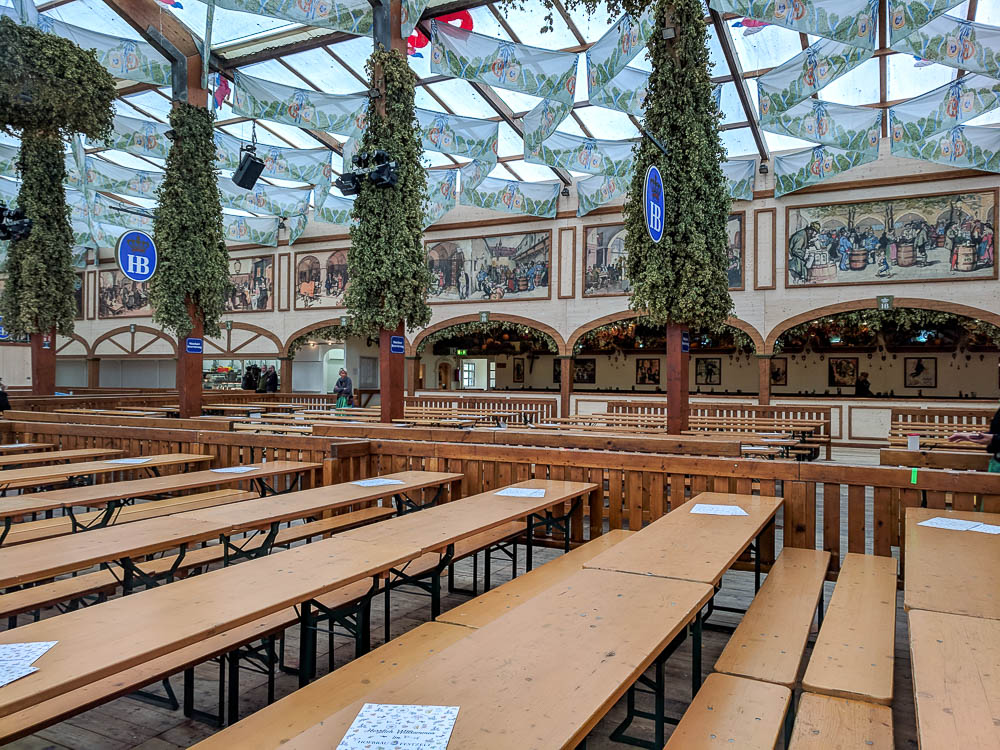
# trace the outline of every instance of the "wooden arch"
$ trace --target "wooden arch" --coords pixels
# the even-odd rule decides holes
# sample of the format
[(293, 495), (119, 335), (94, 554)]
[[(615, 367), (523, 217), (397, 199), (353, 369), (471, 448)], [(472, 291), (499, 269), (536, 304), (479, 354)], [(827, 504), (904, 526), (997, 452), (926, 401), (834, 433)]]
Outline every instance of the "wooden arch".
[[(163, 331), (149, 326), (135, 325), (133, 330), (132, 326), (126, 325), (104, 333), (96, 339), (90, 349), (90, 354), (96, 356), (99, 345), (106, 340), (110, 340), (113, 344), (121, 349), (122, 356), (127, 355), (133, 356), (139, 355), (159, 339), (165, 340), (173, 351), (175, 357), (177, 353), (177, 344), (175, 340)], [(130, 333), (130, 344), (128, 348), (115, 341), (114, 337), (123, 333)], [(136, 343), (136, 336), (139, 332), (153, 335), (151, 339), (137, 348)]]
[[(621, 312), (609, 314), (578, 327), (570, 337), (568, 344), (568, 352), (572, 352), (577, 342), (582, 335), (603, 325), (635, 317), (643, 317), (634, 311), (627, 310)], [(761, 353), (764, 346), (764, 339), (754, 326), (740, 319), (730, 316), (726, 321), (727, 325), (742, 331), (750, 337), (757, 353)]]
[[(490, 311), (490, 322), (504, 321), (526, 326), (547, 334), (554, 340), (557, 346), (559, 355), (564, 355), (566, 351), (566, 343), (562, 336), (552, 327), (529, 318), (501, 313), (495, 313)], [(479, 322), (479, 313), (455, 317), (440, 322), (422, 330), (407, 347), (407, 356), (416, 356), (418, 346), (429, 334), (460, 324)]]

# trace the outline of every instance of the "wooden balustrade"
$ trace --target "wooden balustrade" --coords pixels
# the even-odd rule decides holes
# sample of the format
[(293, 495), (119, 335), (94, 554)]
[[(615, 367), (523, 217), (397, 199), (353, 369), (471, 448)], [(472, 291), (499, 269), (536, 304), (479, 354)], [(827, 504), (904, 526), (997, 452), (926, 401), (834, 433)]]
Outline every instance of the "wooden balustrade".
[(478, 409), (514, 413), (518, 416), (510, 421), (525, 422), (542, 421), (558, 417), (558, 398), (527, 398), (491, 396), (443, 395), (405, 397), (405, 406), (428, 407), (450, 409)]

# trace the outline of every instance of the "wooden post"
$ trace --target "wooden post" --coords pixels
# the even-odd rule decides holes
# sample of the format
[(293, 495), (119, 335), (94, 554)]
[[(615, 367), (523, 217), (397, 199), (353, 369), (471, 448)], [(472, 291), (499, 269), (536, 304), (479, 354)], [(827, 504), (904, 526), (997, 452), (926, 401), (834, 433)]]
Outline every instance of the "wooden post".
[(407, 395), (412, 397), (416, 395), (417, 383), (419, 379), (419, 371), (421, 358), (418, 356), (406, 356), (407, 364), (407, 382), (406, 391)]
[(177, 343), (177, 355), (176, 386), (179, 393), (180, 418), (189, 418), (201, 416), (202, 411), (203, 379), (203, 353), (188, 353), (186, 339), (204, 339), (204, 328), (202, 316), (190, 299), (187, 304), (192, 323), (192, 329), (188, 336), (179, 339)]
[(379, 339), (380, 395), (381, 407), (381, 422), (388, 423), (395, 419), (402, 419), (404, 415), (404, 353), (391, 353), (391, 338), (396, 337), (403, 338), (404, 326), (401, 322), (395, 331), (381, 329)]
[(86, 361), (87, 365), (87, 387), (90, 389), (95, 389), (100, 387), (100, 358), (94, 357), (88, 357)]
[(682, 339), (688, 331), (685, 325), (668, 324), (666, 330), (666, 381), (667, 403), (667, 432), (671, 434), (679, 434), (688, 428), (689, 418), (689, 353), (682, 351)]
[(764, 406), (770, 405), (770, 371), (771, 355), (764, 355), (758, 354), (757, 357), (759, 372), (759, 387), (758, 404)]
[(570, 416), (571, 412), (571, 399), (573, 380), (573, 363), (574, 361), (572, 356), (560, 356), (556, 359), (561, 362), (560, 371), (560, 417), (565, 418)]
[(279, 359), (279, 392), (284, 393), (292, 393), (293, 364), (293, 357), (283, 357)]
[(55, 365), (56, 331), (53, 327), (49, 332), (30, 334), (31, 353), (32, 395), (53, 395), (55, 391)]

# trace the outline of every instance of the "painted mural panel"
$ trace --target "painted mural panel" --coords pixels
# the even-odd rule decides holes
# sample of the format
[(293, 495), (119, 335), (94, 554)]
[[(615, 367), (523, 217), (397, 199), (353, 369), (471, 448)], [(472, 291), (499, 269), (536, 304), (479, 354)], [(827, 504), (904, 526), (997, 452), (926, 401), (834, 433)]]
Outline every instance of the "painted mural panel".
[(441, 303), (486, 300), (519, 301), (529, 299), (546, 299), (550, 298), (551, 231), (500, 235), (431, 242), (427, 242), (427, 261), (433, 276), (429, 291), (429, 303)]
[(347, 260), (348, 248), (337, 250), (297, 254), (293, 278), (295, 293), (295, 309), (336, 308), (343, 307), (348, 280)]
[(117, 269), (101, 270), (98, 276), (98, 318), (150, 317), (152, 312), (148, 299), (148, 282), (136, 282), (127, 278)]
[(744, 277), (745, 269), (745, 242), (744, 238), (745, 212), (738, 212), (729, 215), (727, 225), (727, 265), (728, 287), (732, 291), (745, 289)]
[(233, 286), (229, 297), (226, 302), (226, 312), (241, 312), (272, 311), (274, 306), (274, 255), (229, 259), (230, 280)]
[(626, 234), (624, 225), (620, 223), (586, 227), (585, 232), (583, 275), (584, 297), (624, 295), (630, 293), (630, 284), (625, 275), (625, 240)]
[(790, 287), (813, 285), (848, 285), (926, 281), (949, 281), (996, 278), (995, 239), (997, 190), (789, 207), (786, 216), (786, 285)]

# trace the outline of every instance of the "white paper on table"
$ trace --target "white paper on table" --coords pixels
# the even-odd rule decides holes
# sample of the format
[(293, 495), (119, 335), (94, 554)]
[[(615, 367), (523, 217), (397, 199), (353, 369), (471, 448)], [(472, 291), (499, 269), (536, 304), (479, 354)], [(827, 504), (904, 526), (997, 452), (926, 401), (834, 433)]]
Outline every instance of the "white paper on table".
[(920, 435), (907, 435), (907, 451), (920, 451)]
[(295, 416), (294, 419), (297, 420), (305, 420), (305, 417), (303, 416)]
[(352, 420), (348, 420), (350, 421), (342, 421), (338, 423), (340, 424), (365, 424), (364, 422)]
[(22, 665), (29, 666), (59, 642), (50, 640), (49, 642), (25, 642), (0, 645), (0, 670), (14, 665)]
[(479, 415), (473, 414), (460, 414), (459, 417), (464, 418), (471, 418), (475, 419), (479, 418)]
[(353, 481), (352, 484), (364, 487), (373, 487), (391, 485), (404, 484), (404, 482), (400, 480), (379, 477)]
[(123, 414), (139, 415), (143, 415), (148, 413), (149, 412), (139, 411), (134, 411), (128, 410), (130, 411), (125, 411), (119, 412)]
[(19, 664), (6, 665), (0, 662), (0, 689), (16, 680), (38, 671), (38, 668), (29, 665)]
[(981, 523), (967, 530), (970, 531), (994, 535), (1000, 535), (1000, 525), (994, 525)]
[(699, 514), (729, 516), (746, 516), (749, 514), (739, 506), (731, 505), (727, 505), (705, 504), (699, 503), (694, 505), (690, 512), (693, 514)]
[(254, 419), (261, 419), (262, 417), (262, 412), (254, 412), (249, 414), (249, 418)]
[(961, 531), (966, 531), (980, 524), (975, 521), (971, 521), (955, 518), (935, 517), (918, 523), (918, 525), (934, 528)]
[(5, 444), (0, 447), (9, 448), (25, 447), (30, 446), (35, 444), (32, 443), (15, 443), (11, 444)]
[(377, 748), (407, 748), (413, 750), (446, 750), (459, 712), (459, 706), (432, 706), (377, 704), (365, 703), (337, 746), (337, 750), (373, 750)]
[(561, 426), (557, 423), (543, 422), (542, 423), (538, 423), (538, 426), (543, 427), (557, 427)]
[(105, 461), (107, 463), (111, 464), (132, 465), (136, 465), (145, 463), (150, 461), (152, 457), (139, 457), (135, 458), (123, 458)]
[(241, 474), (257, 470), (259, 467), (249, 466), (237, 466), (235, 467), (228, 467), (215, 469), (211, 469), (212, 472), (219, 473), (226, 473)]
[(495, 493), (497, 496), (503, 496), (533, 498), (540, 498), (545, 497), (545, 490), (541, 489), (521, 488), (509, 487)]

